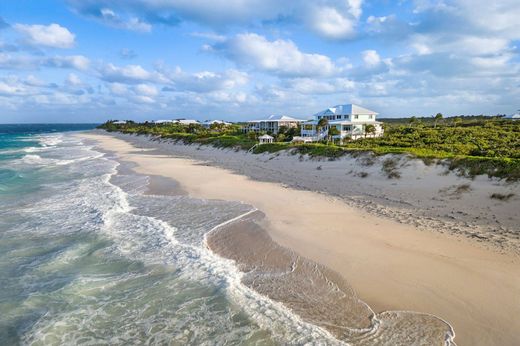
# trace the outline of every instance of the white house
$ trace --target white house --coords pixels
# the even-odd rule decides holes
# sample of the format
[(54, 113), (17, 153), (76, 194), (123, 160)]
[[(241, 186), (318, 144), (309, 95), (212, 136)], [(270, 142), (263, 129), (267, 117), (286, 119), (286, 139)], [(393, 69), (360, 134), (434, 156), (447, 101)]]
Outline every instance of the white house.
[(174, 122), (177, 123), (184, 125), (199, 124), (200, 124), (200, 122), (196, 120), (192, 119), (175, 119)]
[(213, 125), (217, 124), (218, 125), (232, 125), (230, 124), (232, 123), (221, 120), (207, 120), (203, 122), (202, 125), (203, 126), (207, 128), (209, 128)]
[(304, 122), (304, 120), (296, 119), (288, 116), (272, 115), (265, 119), (248, 121), (243, 128), (243, 132), (248, 132), (252, 131), (257, 132), (267, 132), (273, 134), (278, 134), (280, 127), (292, 128), (296, 128), (300, 124)]
[(505, 119), (514, 120), (520, 120), (520, 110), (519, 112), (511, 115), (506, 116)]
[(120, 125), (128, 123), (125, 121), (121, 121), (117, 120), (119, 121), (114, 121), (113, 124)]
[[(353, 104), (347, 104), (345, 105), (339, 105), (329, 108), (314, 115), (312, 119), (302, 124), (301, 135), (304, 139), (309, 139), (313, 141), (318, 141), (327, 137), (330, 128), (335, 127), (338, 134), (333, 136), (333, 138), (342, 140), (346, 138), (357, 139), (365, 137), (377, 137), (382, 136), (384, 131), (381, 122), (376, 121), (376, 117), (378, 113)], [(321, 128), (317, 125), (322, 118), (327, 119), (328, 124)], [(367, 125), (373, 125), (374, 132), (367, 134), (365, 130)]]
[(155, 124), (165, 124), (174, 123), (174, 120), (156, 120), (152, 122)]

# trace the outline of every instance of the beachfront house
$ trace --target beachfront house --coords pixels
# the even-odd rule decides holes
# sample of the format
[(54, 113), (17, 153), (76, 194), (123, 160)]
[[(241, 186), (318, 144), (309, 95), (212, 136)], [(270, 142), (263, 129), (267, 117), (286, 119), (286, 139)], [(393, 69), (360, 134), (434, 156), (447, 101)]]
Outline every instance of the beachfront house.
[(151, 122), (158, 125), (171, 124), (178, 124), (187, 125), (196, 124), (200, 124), (200, 122), (196, 120), (190, 119), (167, 119), (163, 120), (155, 120)]
[[(332, 128), (335, 128), (334, 134), (331, 135), (332, 139), (337, 139), (341, 140), (350, 139), (357, 139), (367, 137), (377, 137), (382, 136), (384, 131), (381, 122), (376, 121), (376, 117), (378, 113), (354, 104), (347, 104), (345, 105), (338, 105), (324, 110), (314, 115), (312, 120), (303, 123), (301, 129), (301, 138), (305, 141), (318, 141), (328, 138)], [(326, 121), (321, 120), (326, 118)]]
[(113, 124), (118, 125), (126, 124), (127, 122), (128, 121), (124, 121), (116, 120), (118, 121), (114, 121)]
[(202, 126), (206, 128), (211, 128), (212, 125), (224, 125), (222, 126), (232, 125), (230, 124), (232, 123), (221, 120), (207, 120), (202, 123)]
[(278, 134), (280, 127), (291, 128), (295, 128), (305, 121), (287, 116), (281, 115), (271, 115), (266, 119), (254, 120), (248, 121), (242, 129), (245, 132), (257, 132), (255, 133), (264, 132), (274, 134)]

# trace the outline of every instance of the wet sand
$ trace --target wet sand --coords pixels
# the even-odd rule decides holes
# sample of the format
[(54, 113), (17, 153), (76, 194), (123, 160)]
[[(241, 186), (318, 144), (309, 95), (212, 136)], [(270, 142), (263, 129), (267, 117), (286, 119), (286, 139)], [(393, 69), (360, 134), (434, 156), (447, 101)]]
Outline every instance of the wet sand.
[(289, 189), (277, 184), (254, 181), (222, 169), (201, 164), (195, 161), (161, 155), (152, 155), (123, 141), (109, 136), (89, 135), (89, 138), (98, 140), (101, 146), (115, 152), (121, 159), (136, 163), (138, 172), (173, 178), (180, 183), (181, 188), (195, 197), (243, 201), (262, 210), (267, 217), (260, 224), (277, 243), (341, 274), (362, 300), (366, 302), (377, 312), (388, 310), (409, 310), (434, 314), (450, 322), (454, 326), (458, 345), (514, 345), (520, 343), (520, 337), (517, 332), (520, 327), (520, 264), (517, 256), (484, 249), (449, 235), (420, 231), (414, 227), (378, 217), (349, 206), (336, 198), (312, 192)]

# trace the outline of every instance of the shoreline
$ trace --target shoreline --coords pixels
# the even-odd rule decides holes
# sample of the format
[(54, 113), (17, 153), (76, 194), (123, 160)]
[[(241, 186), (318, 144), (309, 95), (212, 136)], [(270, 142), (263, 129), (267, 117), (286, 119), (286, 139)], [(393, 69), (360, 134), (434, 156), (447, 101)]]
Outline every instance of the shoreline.
[[(273, 183), (254, 181), (228, 171), (195, 161), (164, 155), (151, 155), (149, 151), (138, 150), (126, 142), (109, 135), (89, 135), (89, 138), (99, 141), (101, 146), (115, 152), (118, 157), (137, 164), (136, 170), (142, 173), (169, 177), (179, 182), (181, 188), (193, 196), (212, 199), (239, 200), (255, 206), (267, 215), (263, 226), (277, 243), (336, 271), (345, 277), (362, 299), (378, 312), (389, 310), (410, 310), (434, 314), (450, 322), (454, 327), (459, 345), (473, 345), (512, 344), (517, 341), (514, 331), (520, 327), (514, 320), (520, 308), (515, 309), (515, 295), (520, 287), (518, 258), (479, 248), (460, 239), (443, 234), (419, 231), (409, 225), (381, 218), (351, 207), (338, 198), (312, 192), (292, 189)], [(502, 335), (497, 335), (496, 330), (508, 328)], [(513, 304), (507, 302), (508, 298), (513, 299)], [(472, 308), (460, 310), (461, 306)]]
[[(255, 181), (271, 182), (299, 190), (317, 192), (338, 198), (350, 206), (379, 217), (384, 217), (423, 230), (451, 234), (476, 243), (481, 246), (506, 253), (513, 253), (520, 257), (520, 217), (517, 207), (520, 203), (520, 183), (514, 183), (478, 176), (473, 179), (458, 176), (441, 165), (425, 165), (423, 161), (400, 155), (389, 155), (378, 157), (365, 154), (358, 157), (343, 157), (337, 160), (294, 155), (289, 152), (282, 153), (253, 155), (239, 150), (214, 148), (206, 145), (186, 145), (154, 137), (110, 133), (110, 135), (130, 142), (142, 148), (152, 149), (153, 153), (193, 159), (204, 165), (216, 166), (240, 175), (244, 175)], [(383, 167), (386, 160), (394, 161), (396, 167), (394, 172), (402, 176), (397, 179), (389, 179)], [(509, 200), (503, 201), (490, 198), (493, 193), (514, 196)]]

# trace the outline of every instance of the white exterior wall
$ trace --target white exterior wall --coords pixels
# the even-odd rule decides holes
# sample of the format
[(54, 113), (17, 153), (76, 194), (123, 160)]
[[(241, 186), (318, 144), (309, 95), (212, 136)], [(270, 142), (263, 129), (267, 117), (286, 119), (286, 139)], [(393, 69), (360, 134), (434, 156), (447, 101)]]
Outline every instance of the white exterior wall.
[[(332, 114), (333, 111), (325, 111), (314, 116), (314, 120), (306, 124), (302, 124), (301, 137), (308, 138), (317, 141), (324, 139), (328, 136), (328, 128), (335, 126), (339, 133), (340, 134), (333, 137), (336, 139), (343, 139), (348, 138), (357, 139), (367, 137), (377, 137), (382, 136), (384, 131), (381, 124), (376, 121), (377, 113), (355, 114)], [(329, 126), (321, 130), (319, 134), (317, 131), (317, 124), (321, 118), (326, 118), (329, 122)], [(375, 133), (367, 135), (365, 133), (365, 125), (369, 124), (375, 125)], [(306, 125), (312, 127), (309, 129), (305, 129)], [(330, 124), (334, 122), (342, 122), (338, 124)]]

